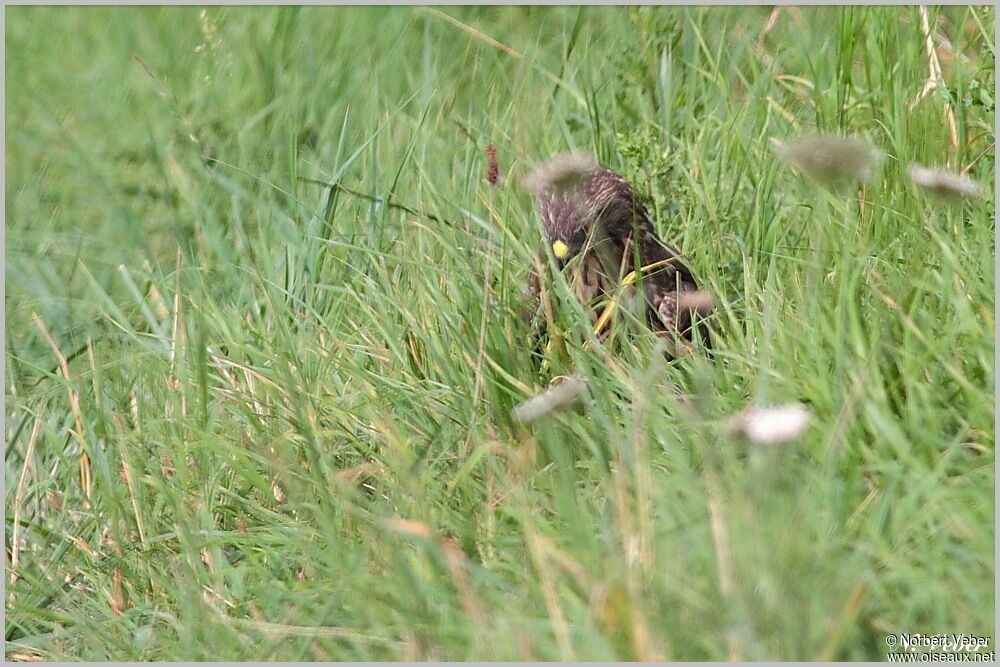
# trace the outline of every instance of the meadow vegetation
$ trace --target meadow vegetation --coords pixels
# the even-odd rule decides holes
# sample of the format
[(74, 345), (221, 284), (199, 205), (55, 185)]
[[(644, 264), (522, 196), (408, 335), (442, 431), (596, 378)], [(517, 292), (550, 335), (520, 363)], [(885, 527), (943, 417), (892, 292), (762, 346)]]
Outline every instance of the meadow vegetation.
[[(420, 7), (7, 8), (6, 15), (5, 527), (7, 659), (106, 660), (633, 660), (882, 660), (888, 633), (994, 633), (994, 12), (977, 7), (914, 8)], [(695, 354), (667, 364), (649, 336), (592, 341), (585, 312), (564, 301), (544, 367), (533, 358), (522, 298), (530, 268), (548, 266), (536, 211), (520, 180), (540, 162), (570, 148), (585, 151), (626, 176), (647, 200), (660, 232), (682, 251), (716, 301), (714, 359)], [(885, 154), (868, 183), (824, 189), (778, 158), (775, 145), (815, 132), (859, 136)], [(762, 448), (731, 435), (725, 424), (747, 406), (804, 403), (812, 421), (797, 441)], [(510, 417), (516, 405), (573, 372), (589, 385), (583, 404), (524, 425)], [(983, 196), (949, 202), (917, 188), (906, 174), (911, 162), (963, 172), (987, 186)], [(501, 180), (486, 182), (486, 146), (495, 144)], [(565, 280), (546, 279), (552, 294), (568, 295)]]

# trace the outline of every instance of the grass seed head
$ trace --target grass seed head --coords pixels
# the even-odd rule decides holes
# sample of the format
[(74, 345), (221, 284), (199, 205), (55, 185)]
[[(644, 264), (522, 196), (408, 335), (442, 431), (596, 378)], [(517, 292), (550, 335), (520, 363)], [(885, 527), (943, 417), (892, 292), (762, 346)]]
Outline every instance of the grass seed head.
[(569, 152), (557, 155), (541, 165), (523, 180), (523, 186), (528, 190), (536, 194), (546, 190), (564, 191), (570, 190), (580, 183), (587, 172), (597, 166), (593, 158), (585, 153), (577, 152)]
[(778, 444), (794, 440), (803, 434), (811, 418), (810, 414), (805, 406), (796, 403), (792, 404), (746, 409), (728, 421), (727, 430), (730, 434), (743, 437), (755, 444), (764, 445)]
[(575, 403), (585, 392), (587, 388), (587, 381), (576, 374), (566, 377), (561, 383), (551, 386), (539, 394), (517, 405), (512, 412), (514, 419), (521, 423), (528, 423), (536, 420), (547, 414)]
[(981, 184), (966, 176), (941, 169), (930, 168), (914, 163), (909, 166), (907, 172), (910, 178), (915, 185), (938, 196), (957, 199), (964, 198), (975, 198), (983, 195), (985, 189)]
[(489, 143), (486, 148), (487, 157), (488, 159), (487, 174), (486, 178), (489, 185), (496, 186), (499, 179), (499, 166), (495, 144)]
[(677, 303), (679, 309), (695, 312), (702, 314), (707, 314), (714, 310), (715, 306), (715, 299), (714, 295), (708, 292), (699, 290), (683, 291), (679, 294)]
[(867, 182), (871, 177), (875, 168), (882, 158), (882, 152), (873, 147), (860, 137), (845, 137), (833, 135), (816, 135), (801, 138), (786, 142), (776, 142), (775, 151), (779, 158), (795, 166), (808, 176), (821, 183), (835, 183), (853, 180)]

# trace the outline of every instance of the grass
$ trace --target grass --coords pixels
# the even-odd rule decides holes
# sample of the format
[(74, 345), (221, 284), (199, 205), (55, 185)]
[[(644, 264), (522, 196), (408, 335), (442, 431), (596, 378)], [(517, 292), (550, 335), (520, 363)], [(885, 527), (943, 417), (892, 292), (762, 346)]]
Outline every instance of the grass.
[[(49, 660), (770, 659), (885, 660), (887, 633), (994, 633), (994, 14), (979, 7), (931, 8), (928, 17), (945, 80), (911, 108), (927, 78), (929, 63), (917, 8), (371, 8), (9, 8), (6, 12), (6, 657)], [(697, 355), (666, 364), (648, 337), (588, 347), (586, 313), (565, 302), (552, 328), (562, 339), (539, 370), (520, 313), (529, 268), (545, 265), (537, 214), (518, 181), (539, 162), (567, 148), (588, 151), (626, 176), (648, 200), (662, 233), (687, 253), (703, 284), (718, 296), (714, 364)], [(861, 135), (887, 155), (869, 185), (824, 191), (778, 160), (772, 144), (816, 131)], [(810, 406), (811, 427), (797, 442), (761, 449), (726, 435), (725, 420), (747, 406), (798, 401)], [(588, 379), (585, 406), (522, 426), (509, 416), (514, 406), (570, 372)], [(986, 196), (951, 205), (920, 193), (905, 176), (910, 162), (961, 169), (988, 186)], [(502, 183), (487, 185), (485, 146), (496, 144)], [(693, 396), (693, 409), (678, 404), (675, 388)]]

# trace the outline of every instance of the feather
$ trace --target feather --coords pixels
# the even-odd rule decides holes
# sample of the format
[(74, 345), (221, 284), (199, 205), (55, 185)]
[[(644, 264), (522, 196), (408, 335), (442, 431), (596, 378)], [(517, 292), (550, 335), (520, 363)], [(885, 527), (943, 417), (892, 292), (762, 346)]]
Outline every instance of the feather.
[[(558, 259), (561, 269), (572, 271), (569, 279), (579, 300), (591, 308), (592, 321), (598, 321), (600, 312), (595, 309), (596, 304), (617, 291), (626, 276), (637, 270), (645, 302), (646, 320), (651, 329), (675, 342), (693, 340), (694, 309), (684, 305), (691, 301), (678, 298), (681, 294), (691, 292), (702, 293), (692, 272), (676, 250), (663, 242), (654, 228), (645, 205), (626, 180), (611, 170), (601, 167), (581, 168), (572, 179), (545, 180), (544, 175), (559, 171), (543, 165), (532, 178), (537, 197), (540, 217), (550, 245), (557, 244), (563, 257)], [(702, 320), (699, 325), (701, 339), (708, 344), (708, 328)], [(669, 345), (673, 350), (685, 347)]]

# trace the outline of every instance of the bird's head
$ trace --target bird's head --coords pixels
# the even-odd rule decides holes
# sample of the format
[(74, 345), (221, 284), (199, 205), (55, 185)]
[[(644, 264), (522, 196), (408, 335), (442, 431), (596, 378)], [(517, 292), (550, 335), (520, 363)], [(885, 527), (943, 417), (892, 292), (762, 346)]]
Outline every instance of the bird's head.
[(555, 157), (541, 166), (525, 179), (525, 187), (537, 194), (541, 221), (552, 253), (561, 268), (574, 257), (581, 253), (593, 235), (596, 219), (590, 190), (595, 176), (599, 172), (591, 156), (579, 153), (566, 153)]
[(592, 225), (584, 224), (575, 224), (546, 229), (550, 249), (560, 269), (568, 262), (581, 253), (589, 238), (588, 230)]
[(592, 200), (588, 197), (589, 173), (583, 178), (569, 187), (559, 188), (552, 187), (541, 192), (538, 197), (542, 223), (550, 249), (560, 268), (587, 249), (601, 233), (602, 216), (595, 214)]
[(550, 249), (561, 270), (575, 256), (597, 249), (607, 241), (626, 236), (631, 230), (628, 202), (624, 202), (601, 188), (604, 173), (598, 171), (587, 174), (578, 186), (563, 191), (549, 190), (539, 194), (540, 216)]

